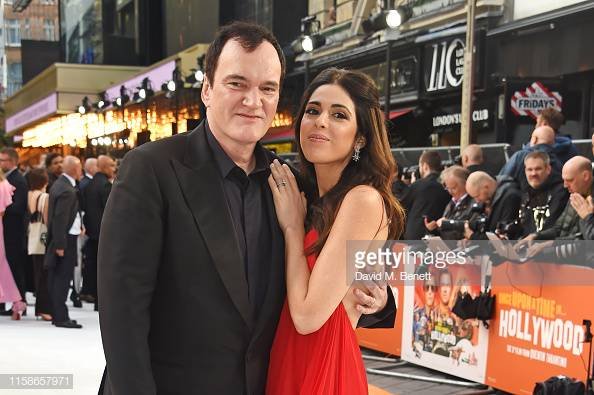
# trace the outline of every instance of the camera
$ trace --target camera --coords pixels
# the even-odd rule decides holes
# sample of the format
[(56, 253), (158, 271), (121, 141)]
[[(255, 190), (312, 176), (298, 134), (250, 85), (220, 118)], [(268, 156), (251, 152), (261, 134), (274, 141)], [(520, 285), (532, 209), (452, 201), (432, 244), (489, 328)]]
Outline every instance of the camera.
[[(476, 202), (472, 204), (470, 211), (470, 215), (471, 219), (468, 221), (469, 227), (473, 232), (484, 233), (486, 230), (487, 218), (484, 212), (485, 207), (483, 203)], [(464, 225), (467, 220), (443, 220), (440, 230), (445, 231), (453, 231), (464, 232)]]
[(404, 167), (403, 171), (402, 173), (404, 178), (409, 180), (411, 179), (413, 174), (415, 174), (415, 177), (417, 180), (421, 178), (420, 176), (419, 167), (418, 165), (411, 165), (413, 166)]
[(498, 222), (496, 229), (498, 234), (503, 235), (509, 240), (516, 240), (521, 237), (523, 230), (522, 226), (516, 221), (510, 222)]

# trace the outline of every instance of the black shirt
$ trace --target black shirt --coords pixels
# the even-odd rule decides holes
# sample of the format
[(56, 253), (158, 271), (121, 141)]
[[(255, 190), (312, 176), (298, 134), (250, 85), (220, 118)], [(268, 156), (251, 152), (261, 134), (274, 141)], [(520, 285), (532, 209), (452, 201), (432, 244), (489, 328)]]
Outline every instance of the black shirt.
[(248, 284), (250, 301), (257, 317), (259, 308), (263, 304), (266, 291), (270, 264), (270, 256), (272, 248), (271, 239), (270, 219), (274, 214), (274, 208), (269, 206), (265, 197), (269, 187), (267, 181), (270, 171), (264, 148), (258, 143), (255, 149), (256, 165), (254, 169), (249, 175), (232, 161), (206, 125), (207, 140), (215, 160), (215, 164), (221, 175), (225, 195), (235, 231), (235, 239), (238, 244)]

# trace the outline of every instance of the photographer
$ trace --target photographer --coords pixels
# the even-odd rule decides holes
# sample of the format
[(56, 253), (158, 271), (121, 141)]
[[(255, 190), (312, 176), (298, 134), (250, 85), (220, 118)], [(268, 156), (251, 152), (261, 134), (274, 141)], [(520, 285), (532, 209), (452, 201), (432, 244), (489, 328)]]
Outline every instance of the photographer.
[(555, 132), (550, 126), (539, 126), (532, 132), (531, 141), (520, 150), (514, 153), (500, 171), (499, 176), (504, 175), (509, 176), (518, 182), (521, 189), (525, 191), (528, 186), (524, 168), (524, 160), (527, 155), (532, 152), (546, 152), (549, 156), (552, 171), (550, 177), (560, 178), (561, 169), (561, 165), (554, 152)]
[[(531, 234), (524, 238), (521, 242), (526, 243), (535, 240), (574, 239), (581, 239), (582, 235), (580, 227), (580, 218), (570, 201), (565, 206), (564, 210), (552, 226)], [(580, 156), (574, 156), (564, 165), (562, 174), (564, 186), (570, 194), (579, 194), (583, 199), (591, 195), (592, 181), (591, 163), (587, 158)]]
[(524, 237), (532, 233), (538, 232), (552, 227), (555, 222), (561, 214), (567, 203), (569, 196), (561, 180), (551, 176), (551, 171), (550, 158), (546, 152), (535, 151), (528, 154), (524, 160), (525, 174), (529, 185), (523, 194), (522, 203), (522, 207), (520, 211), (520, 224), (522, 228), (522, 236)]
[(419, 171), (421, 179), (413, 182), (402, 200), (403, 205), (407, 211), (407, 216), (405, 232), (403, 238), (405, 240), (420, 240), (426, 233), (426, 229), (424, 223), (424, 216), (431, 220), (439, 219), (450, 199), (450, 196), (444, 189), (438, 179), (441, 168), (441, 159), (438, 153), (434, 151), (426, 151), (419, 157)]
[(438, 235), (445, 240), (461, 240), (464, 236), (464, 221), (468, 220), (473, 216), (472, 205), (475, 201), (467, 194), (466, 187), (466, 181), (469, 175), (469, 171), (461, 166), (452, 166), (442, 171), (441, 178), (445, 188), (452, 197), (445, 209), (442, 217), (435, 221), (429, 221), (425, 218), (425, 227), (433, 234)]
[(479, 220), (470, 222), (465, 225), (465, 237), (469, 239), (486, 239), (485, 231), (495, 232), (501, 224), (510, 224), (517, 220), (519, 211), (521, 204), (521, 193), (513, 179), (506, 176), (498, 176), (497, 181), (483, 171), (478, 171), (471, 174), (468, 178), (466, 184), (466, 189), (468, 193), (476, 202), (484, 204), (484, 212), (485, 216)]

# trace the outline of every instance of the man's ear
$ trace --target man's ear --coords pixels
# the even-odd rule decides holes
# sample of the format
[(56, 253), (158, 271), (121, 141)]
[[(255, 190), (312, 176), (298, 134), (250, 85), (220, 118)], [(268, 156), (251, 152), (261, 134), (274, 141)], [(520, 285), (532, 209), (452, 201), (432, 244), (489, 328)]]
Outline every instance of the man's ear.
[(212, 94), (212, 87), (208, 79), (205, 75), (201, 91), (201, 97), (202, 101), (207, 109), (209, 106), (210, 101)]

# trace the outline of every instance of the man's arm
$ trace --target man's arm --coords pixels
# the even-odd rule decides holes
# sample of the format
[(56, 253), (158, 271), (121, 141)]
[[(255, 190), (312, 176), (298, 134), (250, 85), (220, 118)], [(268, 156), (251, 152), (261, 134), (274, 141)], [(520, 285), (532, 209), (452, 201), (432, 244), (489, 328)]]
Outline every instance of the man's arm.
[(387, 295), (387, 302), (385, 307), (380, 311), (374, 314), (370, 314), (362, 315), (359, 320), (357, 327), (370, 328), (392, 328), (394, 327), (397, 309), (396, 308), (395, 298), (393, 293), (389, 285), (388, 285), (386, 289)]
[(51, 230), (51, 243), (49, 248), (52, 252), (56, 250), (62, 250), (66, 249), (67, 241), (67, 237), (69, 230), (69, 220), (71, 217), (73, 208), (76, 204), (77, 197), (76, 193), (70, 193), (67, 191), (63, 191), (56, 199), (52, 217), (50, 222)]
[(150, 305), (157, 278), (163, 240), (163, 204), (157, 178), (150, 160), (144, 151), (136, 149), (126, 155), (104, 213), (100, 235), (98, 261), (99, 314), (103, 344), (107, 365), (107, 383), (113, 395), (144, 395), (156, 394), (155, 382), (152, 374), (148, 336), (150, 329)]

